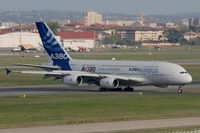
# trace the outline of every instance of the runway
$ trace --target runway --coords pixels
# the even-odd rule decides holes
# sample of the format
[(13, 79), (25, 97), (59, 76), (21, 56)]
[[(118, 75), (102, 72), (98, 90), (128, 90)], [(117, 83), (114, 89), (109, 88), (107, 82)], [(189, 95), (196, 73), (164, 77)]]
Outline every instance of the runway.
[(88, 124), (68, 125), (46, 126), (38, 127), (21, 128), (7, 129), (0, 129), (0, 132), (5, 133), (87, 133), (102, 132), (121, 131), (145, 129), (151, 129), (156, 128), (154, 129), (161, 128), (177, 127), (190, 126), (199, 126), (200, 124), (200, 117), (192, 117), (190, 118), (180, 118), (168, 119), (148, 120), (128, 121), (113, 122), (99, 123)]
[[(25, 86), (19, 87), (0, 87), (0, 96), (11, 96), (25, 94), (33, 94), (31, 95), (38, 94), (54, 94), (73, 93), (100, 93), (98, 90), (98, 86), (91, 85), (75, 86), (68, 86), (64, 85), (60, 84), (62, 85), (53, 85), (35, 86)], [(160, 88), (152, 86), (137, 86), (139, 87), (134, 87), (134, 90), (137, 92), (158, 92), (172, 92), (176, 93), (178, 88), (177, 86), (173, 86), (166, 88)], [(191, 84), (189, 84), (183, 87), (183, 91), (186, 90), (188, 90), (192, 88), (200, 91), (200, 81), (195, 81)]]
[(8, 87), (0, 87), (0, 96), (9, 96), (21, 94), (25, 93), (26, 94), (57, 94), (70, 93), (74, 93), (92, 92), (98, 92), (98, 87), (96, 86), (74, 86), (58, 85), (45, 85), (41, 86), (30, 86)]
[[(9, 129), (0, 129), (0, 132), (5, 133), (56, 133), (54, 132), (63, 133), (83, 133), (87, 132), (91, 133), (96, 132), (109, 132), (114, 131), (131, 130), (150, 129), (178, 127), (189, 126), (199, 126), (200, 124), (200, 117), (194, 117), (190, 118), (183, 118), (167, 119), (149, 120), (127, 121), (96, 123), (87, 124), (67, 125), (47, 126), (35, 127), (17, 128)], [(35, 86), (13, 87), (0, 87), (0, 96), (12, 96), (25, 94), (30, 95), (56, 94), (73, 93), (92, 93), (90, 94), (102, 93), (98, 91), (98, 87), (96, 86), (75, 86), (77, 87), (62, 85), (49, 85), (47, 86)], [(151, 86), (143, 86), (139, 87), (135, 87), (136, 92), (129, 92), (132, 93), (137, 93), (143, 91), (159, 93), (162, 92), (172, 92), (176, 93), (177, 89), (177, 87), (162, 88), (159, 88)], [(196, 81), (191, 84), (186, 86), (184, 86), (183, 90), (188, 90), (192, 88), (196, 90), (199, 90), (198, 92), (200, 92), (200, 82)], [(103, 92), (103, 93), (107, 93), (108, 92)], [(122, 92), (118, 92), (116, 93), (120, 93)]]

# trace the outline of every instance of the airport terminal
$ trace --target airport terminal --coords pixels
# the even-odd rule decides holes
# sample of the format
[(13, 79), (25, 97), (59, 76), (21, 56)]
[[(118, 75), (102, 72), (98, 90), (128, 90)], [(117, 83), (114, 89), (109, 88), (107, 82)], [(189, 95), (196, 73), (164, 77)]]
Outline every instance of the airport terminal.
[(87, 10), (80, 13), (75, 11), (33, 10), (35, 11), (0, 11), (0, 107), (0, 133), (69, 133), (120, 133), (196, 133), (200, 132), (200, 39), (200, 16), (198, 13), (191, 15), (186, 14), (162, 15), (151, 15), (143, 8), (142, 12), (128, 13), (116, 12), (110, 13), (105, 11), (91, 10)]

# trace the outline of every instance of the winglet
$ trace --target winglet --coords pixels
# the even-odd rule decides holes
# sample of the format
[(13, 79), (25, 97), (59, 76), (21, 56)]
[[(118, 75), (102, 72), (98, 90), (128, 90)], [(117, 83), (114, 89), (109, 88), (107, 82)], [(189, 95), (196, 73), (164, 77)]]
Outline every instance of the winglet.
[(7, 76), (8, 75), (10, 75), (8, 74), (12, 72), (10, 69), (6, 68), (5, 68)]

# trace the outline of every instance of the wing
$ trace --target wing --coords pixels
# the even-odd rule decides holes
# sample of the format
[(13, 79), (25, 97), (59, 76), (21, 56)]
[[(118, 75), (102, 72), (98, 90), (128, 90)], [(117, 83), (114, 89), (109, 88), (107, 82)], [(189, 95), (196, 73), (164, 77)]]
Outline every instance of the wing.
[(60, 70), (60, 67), (56, 66), (44, 65), (40, 65), (26, 64), (13, 64), (16, 66), (23, 66), (28, 67), (41, 68), (48, 71), (55, 70)]
[[(56, 70), (54, 71), (13, 71), (14, 72), (25, 74), (31, 74), (42, 75), (46, 76), (43, 78), (54, 77), (60, 79), (61, 79), (66, 76), (72, 76), (74, 75), (79, 76), (84, 78), (86, 82), (85, 83), (91, 84), (93, 83), (98, 85), (99, 81), (104, 78), (110, 78), (114, 79), (119, 80), (120, 84), (120, 86), (127, 85), (140, 85), (146, 83), (147, 81), (143, 78), (135, 76), (123, 76), (119, 75), (103, 74), (99, 74), (86, 72), (78, 71), (62, 71)], [(6, 67), (6, 71), (8, 75), (12, 71), (8, 69)]]

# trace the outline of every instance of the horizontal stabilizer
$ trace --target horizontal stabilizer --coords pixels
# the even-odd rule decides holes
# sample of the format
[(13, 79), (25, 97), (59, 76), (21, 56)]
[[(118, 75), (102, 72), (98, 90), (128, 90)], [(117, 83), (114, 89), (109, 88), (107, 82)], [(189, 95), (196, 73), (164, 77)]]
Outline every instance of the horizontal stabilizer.
[(9, 75), (12, 71), (10, 69), (6, 68), (5, 67), (6, 74)]

